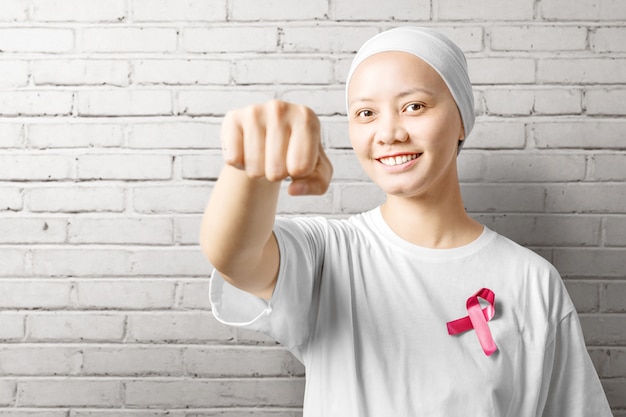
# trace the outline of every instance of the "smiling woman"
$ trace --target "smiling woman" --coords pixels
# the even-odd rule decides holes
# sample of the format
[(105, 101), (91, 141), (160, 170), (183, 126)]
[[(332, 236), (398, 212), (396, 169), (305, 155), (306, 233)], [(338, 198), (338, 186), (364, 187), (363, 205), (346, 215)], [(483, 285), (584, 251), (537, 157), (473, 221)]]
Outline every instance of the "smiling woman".
[(322, 194), (329, 185), (332, 167), (321, 144), (319, 122), (312, 109), (278, 100), (230, 112), (223, 121), (222, 139), (226, 165), (215, 186), (203, 220), (201, 239), (205, 254), (216, 268), (212, 276), (210, 294), (214, 316), (225, 324), (265, 332), (288, 348), (306, 366), (305, 416), (456, 416), (463, 415), (533, 417), (538, 416), (611, 416), (611, 412), (585, 346), (577, 313), (556, 269), (543, 258), (473, 220), (464, 209), (457, 172), (457, 156), (474, 123), (472, 91), (463, 54), (458, 47), (442, 35), (424, 28), (402, 27), (379, 34), (366, 43), (353, 61), (346, 88), (351, 146), (365, 171), (387, 196), (382, 206), (347, 219), (275, 217), (280, 181), (291, 176), (290, 194)]

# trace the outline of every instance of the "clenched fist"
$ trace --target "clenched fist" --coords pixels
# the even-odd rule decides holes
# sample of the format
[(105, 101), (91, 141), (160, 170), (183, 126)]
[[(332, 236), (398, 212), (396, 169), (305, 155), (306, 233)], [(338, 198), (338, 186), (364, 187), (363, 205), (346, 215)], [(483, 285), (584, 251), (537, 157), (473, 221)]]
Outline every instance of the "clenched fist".
[(333, 168), (323, 149), (321, 142), (319, 119), (309, 107), (281, 101), (274, 100), (263, 104), (250, 106), (227, 113), (222, 124), (221, 140), (226, 164), (244, 171), (252, 179), (264, 178), (274, 183), (288, 178), (292, 180), (287, 191), (292, 195), (312, 195), (325, 193), (331, 180)]

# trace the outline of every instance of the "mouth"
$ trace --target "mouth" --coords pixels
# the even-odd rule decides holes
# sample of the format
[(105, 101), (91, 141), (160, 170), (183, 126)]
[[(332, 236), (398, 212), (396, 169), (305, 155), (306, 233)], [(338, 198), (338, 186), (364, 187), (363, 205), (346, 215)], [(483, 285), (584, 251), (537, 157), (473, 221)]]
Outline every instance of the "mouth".
[(414, 160), (418, 158), (422, 154), (402, 154), (402, 155), (382, 157), (377, 159), (382, 164), (390, 167), (395, 166), (401, 165)]

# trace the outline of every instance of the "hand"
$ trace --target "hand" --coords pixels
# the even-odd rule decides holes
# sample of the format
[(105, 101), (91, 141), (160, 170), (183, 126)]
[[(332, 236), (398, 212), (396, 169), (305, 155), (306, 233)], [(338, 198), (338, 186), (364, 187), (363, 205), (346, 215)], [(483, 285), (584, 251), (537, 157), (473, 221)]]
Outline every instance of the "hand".
[(226, 164), (246, 172), (249, 178), (255, 179), (264, 178), (272, 182), (277, 182), (289, 177), (292, 181), (287, 191), (292, 195), (309, 195), (326, 193), (331, 179), (333, 168), (321, 145), (320, 126), (319, 119), (310, 108), (295, 104), (275, 100), (259, 105), (253, 105), (227, 113), (223, 121), (221, 136), (222, 147)]

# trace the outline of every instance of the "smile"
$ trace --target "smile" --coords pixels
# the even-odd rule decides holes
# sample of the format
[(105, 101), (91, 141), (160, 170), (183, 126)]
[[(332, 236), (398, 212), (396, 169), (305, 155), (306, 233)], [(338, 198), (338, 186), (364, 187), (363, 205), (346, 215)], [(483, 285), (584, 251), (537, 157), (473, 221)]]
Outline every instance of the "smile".
[(395, 166), (403, 164), (418, 158), (420, 154), (406, 154), (402, 155), (379, 158), (378, 161), (387, 166)]

